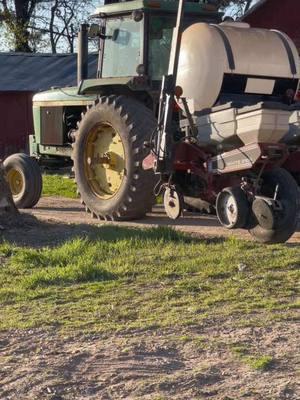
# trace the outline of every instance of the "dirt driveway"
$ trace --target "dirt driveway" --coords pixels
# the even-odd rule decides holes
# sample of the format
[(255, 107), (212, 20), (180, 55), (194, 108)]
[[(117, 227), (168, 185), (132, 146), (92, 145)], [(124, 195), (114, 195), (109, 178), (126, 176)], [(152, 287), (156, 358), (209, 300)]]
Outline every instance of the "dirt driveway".
[[(247, 231), (241, 230), (231, 231), (221, 227), (215, 216), (204, 215), (200, 215), (196, 213), (185, 213), (185, 216), (175, 221), (170, 220), (165, 214), (162, 206), (158, 206), (154, 207), (153, 212), (147, 215), (147, 217), (141, 220), (132, 222), (123, 222), (119, 223), (98, 221), (97, 219), (92, 219), (90, 215), (86, 213), (83, 207), (78, 200), (74, 200), (57, 197), (49, 197), (41, 199), (36, 208), (26, 212), (44, 221), (62, 222), (72, 224), (85, 224), (92, 225), (115, 224), (125, 226), (145, 227), (162, 226), (169, 226), (182, 231), (187, 232), (201, 236), (212, 237), (229, 236), (233, 236), (251, 240), (251, 236)], [(299, 229), (290, 240), (289, 243), (295, 243), (300, 242), (300, 226)]]
[[(275, 324), (271, 327), (263, 328), (232, 328), (231, 321), (211, 321), (210, 325), (205, 325), (185, 331), (140, 331), (113, 335), (109, 337), (98, 335), (79, 335), (72, 337), (41, 330), (4, 333), (0, 334), (0, 398), (4, 400), (117, 400), (121, 399), (134, 400), (202, 400), (300, 400), (300, 389), (296, 374), (299, 367), (298, 347), (300, 338), (297, 323)], [(274, 361), (268, 371), (255, 371), (238, 359), (230, 349), (236, 343), (264, 354), (272, 354)], [(205, 340), (193, 341), (188, 339), (195, 336), (201, 338), (210, 338), (209, 344)]]

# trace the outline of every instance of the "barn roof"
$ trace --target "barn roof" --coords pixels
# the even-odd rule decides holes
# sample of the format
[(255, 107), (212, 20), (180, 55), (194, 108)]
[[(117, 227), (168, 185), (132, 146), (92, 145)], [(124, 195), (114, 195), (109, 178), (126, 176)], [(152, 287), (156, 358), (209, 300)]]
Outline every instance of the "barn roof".
[[(8, 53), (0, 53), (0, 91), (24, 91), (37, 92), (48, 89), (54, 86), (72, 86), (77, 84), (77, 54), (54, 54)], [(89, 73), (90, 77), (96, 77), (98, 54), (89, 54)]]

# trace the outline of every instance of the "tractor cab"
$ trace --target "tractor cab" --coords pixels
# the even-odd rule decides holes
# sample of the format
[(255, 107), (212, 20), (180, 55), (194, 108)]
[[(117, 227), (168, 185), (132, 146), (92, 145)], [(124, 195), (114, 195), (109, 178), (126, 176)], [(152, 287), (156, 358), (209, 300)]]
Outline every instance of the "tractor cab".
[[(94, 80), (86, 80), (83, 75), (79, 91), (80, 94), (90, 94), (98, 92), (99, 86), (124, 85), (131, 90), (138, 91), (159, 91), (162, 76), (167, 73), (173, 30), (176, 24), (177, 2), (168, 0), (135, 0), (126, 2), (106, 4), (98, 8), (92, 17), (98, 23), (90, 25), (89, 36), (93, 38), (99, 37), (100, 42), (99, 63), (97, 77), (98, 82)], [(187, 27), (196, 22), (210, 22), (217, 23), (221, 21), (222, 14), (218, 12), (218, 6), (209, 2), (187, 2), (185, 8), (184, 26)]]

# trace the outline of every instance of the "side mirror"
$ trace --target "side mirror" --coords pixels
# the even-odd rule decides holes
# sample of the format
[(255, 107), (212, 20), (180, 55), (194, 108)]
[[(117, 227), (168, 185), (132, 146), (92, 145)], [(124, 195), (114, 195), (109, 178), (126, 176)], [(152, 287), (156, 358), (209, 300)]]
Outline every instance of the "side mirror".
[(120, 33), (120, 29), (116, 29), (113, 31), (112, 38), (111, 36), (112, 41), (117, 41), (118, 38)]
[(91, 24), (89, 28), (88, 35), (89, 38), (94, 39), (100, 36), (101, 32), (101, 27), (97, 24)]
[(117, 28), (117, 29), (114, 30), (112, 36), (112, 41), (125, 46), (130, 42), (131, 36), (130, 32), (123, 30)]

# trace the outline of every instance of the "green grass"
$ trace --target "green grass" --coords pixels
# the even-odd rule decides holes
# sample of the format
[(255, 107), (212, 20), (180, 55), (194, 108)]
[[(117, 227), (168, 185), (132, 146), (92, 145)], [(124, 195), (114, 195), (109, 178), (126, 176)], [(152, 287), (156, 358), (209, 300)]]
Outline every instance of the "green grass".
[[(297, 284), (299, 280), (300, 251), (298, 247), (279, 245), (269, 247), (234, 239), (208, 241), (192, 238), (166, 228), (142, 230), (106, 226), (97, 228), (96, 235), (91, 238), (77, 238), (53, 248), (36, 249), (15, 247), (4, 242), (0, 247), (0, 329), (24, 328), (56, 326), (66, 329), (108, 332), (112, 330), (126, 330), (136, 328), (167, 327), (186, 327), (216, 318), (222, 319), (232, 316), (240, 323), (250, 324), (253, 318), (262, 324), (278, 319), (296, 318), (299, 311)], [(244, 272), (239, 272), (238, 266), (241, 262), (248, 265)], [(255, 360), (256, 368), (267, 360)], [(190, 341), (187, 336), (182, 335), (181, 341)]]
[(250, 349), (247, 348), (249, 347), (243, 346), (233, 346), (232, 351), (238, 358), (239, 360), (243, 362), (249, 366), (253, 369), (259, 371), (265, 371), (269, 370), (272, 366), (274, 362), (274, 358), (268, 355), (255, 355), (250, 353)]
[(273, 365), (273, 361), (274, 361), (272, 357), (267, 355), (265, 356), (261, 356), (257, 358), (255, 357), (250, 357), (248, 360), (248, 364), (254, 369), (264, 371), (268, 370)]
[(59, 196), (74, 199), (78, 197), (76, 191), (76, 186), (73, 179), (68, 178), (60, 175), (47, 175), (43, 174), (43, 191), (42, 195), (46, 197)]
[[(43, 174), (43, 191), (42, 196), (46, 197), (50, 197), (57, 196), (73, 199), (79, 198), (76, 191), (76, 185), (73, 179), (68, 178), (61, 175), (53, 174), (55, 175), (51, 175)], [(158, 204), (162, 204), (163, 200), (162, 196), (158, 196), (156, 203)]]

